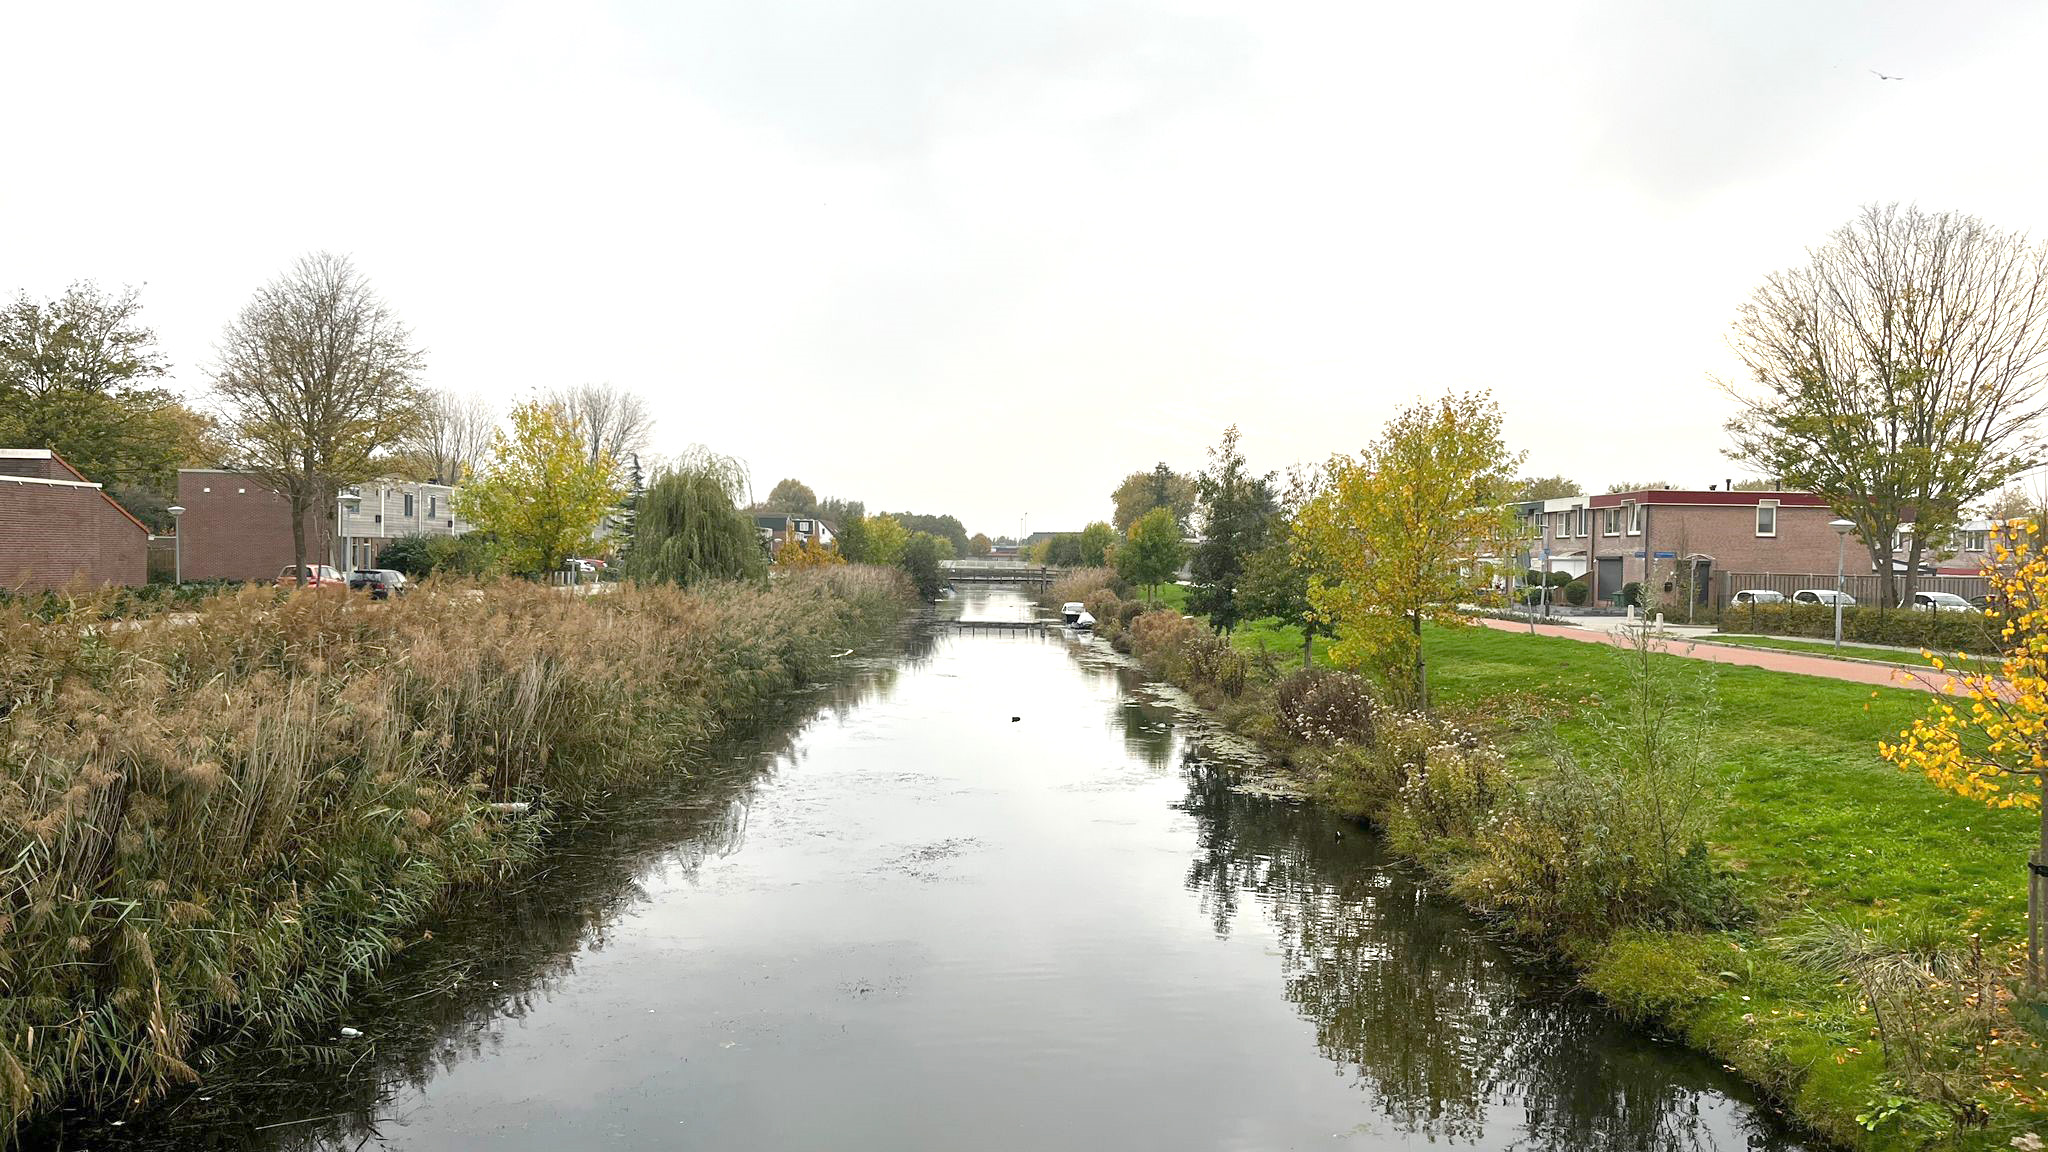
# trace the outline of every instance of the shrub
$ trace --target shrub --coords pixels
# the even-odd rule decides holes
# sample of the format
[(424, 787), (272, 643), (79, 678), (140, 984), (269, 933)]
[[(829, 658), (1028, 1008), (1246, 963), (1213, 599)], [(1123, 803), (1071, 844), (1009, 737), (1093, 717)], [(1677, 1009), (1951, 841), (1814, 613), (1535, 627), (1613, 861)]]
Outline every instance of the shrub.
[(1395, 805), (1412, 778), (1444, 747), (1476, 752), (1483, 742), (1470, 731), (1455, 728), (1426, 713), (1379, 710), (1373, 716), (1373, 741), (1368, 745), (1338, 745), (1323, 762), (1317, 790), (1340, 809), (1365, 817), (1385, 827), (1392, 820)]
[[(1873, 606), (1859, 605), (1843, 609), (1843, 639), (1851, 642), (1986, 654), (1998, 651), (2000, 618), (1991, 614), (1895, 609), (1881, 612)], [(1721, 612), (1722, 631), (1833, 639), (1834, 609), (1826, 605), (1783, 603), (1762, 605), (1730, 605)]]
[(419, 534), (411, 534), (391, 540), (378, 553), (376, 559), (378, 567), (396, 570), (412, 578), (422, 578), (434, 572), (437, 560), (432, 550), (430, 537)]
[(1045, 600), (1055, 607), (1071, 602), (1086, 602), (1092, 594), (1107, 590), (1122, 598), (1126, 589), (1113, 570), (1106, 567), (1073, 569), (1059, 576), (1046, 592)]
[(1740, 912), (1731, 881), (1711, 864), (1704, 842), (1714, 816), (1713, 753), (1707, 738), (1714, 697), (1711, 681), (1688, 662), (1663, 658), (1661, 645), (1639, 629), (1628, 654), (1626, 691), (1592, 718), (1592, 740), (1581, 749), (1553, 738), (1551, 774), (1532, 788), (1509, 798), (1479, 840), (1483, 858), (1454, 884), (1464, 897), (1511, 914), (1526, 933), (1596, 939), (1621, 926), (1702, 927), (1726, 923)]
[(1619, 600), (1625, 606), (1634, 606), (1639, 608), (1643, 606), (1643, 586), (1641, 581), (1631, 581), (1624, 584), (1621, 590)]
[(1368, 681), (1359, 675), (1327, 668), (1310, 668), (1293, 674), (1280, 683), (1275, 694), (1275, 713), (1280, 730), (1295, 740), (1319, 744), (1370, 743), (1373, 738), (1374, 701)]
[(1164, 665), (1171, 655), (1205, 635), (1207, 630), (1198, 623), (1170, 610), (1154, 610), (1141, 613), (1132, 622), (1129, 631), (1132, 655)]
[(1462, 733), (1454, 729), (1438, 732), (1439, 738), (1409, 770), (1385, 822), (1390, 841), (1397, 850), (1427, 862), (1446, 853), (1466, 850), (1512, 783), (1499, 750), (1475, 739), (1460, 739)]
[(1549, 575), (1547, 583), (1549, 587), (1558, 588), (1564, 587), (1574, 582), (1574, 577), (1569, 573), (1561, 571), (1552, 571)]
[(1572, 581), (1564, 585), (1564, 598), (1569, 605), (1576, 607), (1584, 606), (1589, 601), (1591, 593), (1589, 585), (1585, 579), (1581, 578)]
[(1085, 610), (1095, 618), (1099, 627), (1108, 624), (1112, 626), (1120, 626), (1122, 622), (1119, 614), (1123, 603), (1114, 592), (1108, 589), (1101, 589), (1089, 594), (1082, 602)]

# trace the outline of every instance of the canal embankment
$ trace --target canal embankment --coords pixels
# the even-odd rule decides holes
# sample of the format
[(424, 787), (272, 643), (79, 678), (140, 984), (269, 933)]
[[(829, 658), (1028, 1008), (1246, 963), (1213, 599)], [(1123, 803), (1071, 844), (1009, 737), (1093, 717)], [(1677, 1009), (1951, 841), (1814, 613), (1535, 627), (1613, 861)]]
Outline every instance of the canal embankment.
[[(2021, 876), (2036, 815), (1960, 801), (1880, 761), (1876, 749), (1925, 707), (1922, 695), (1747, 668), (1709, 669), (1672, 655), (1485, 630), (1431, 628), (1425, 637), (1436, 707), (1425, 717), (1383, 707), (1370, 682), (1326, 667), (1299, 670), (1300, 634), (1265, 621), (1229, 641), (1173, 610), (1149, 612), (1112, 588), (1068, 585), (1052, 595), (1087, 602), (1104, 636), (1186, 690), (1223, 725), (1256, 741), (1326, 803), (1378, 827), (1393, 849), (1423, 865), (1441, 888), (1562, 957), (1618, 1012), (1710, 1052), (1763, 1088), (1811, 1130), (1847, 1148), (2000, 1148), (2039, 1129), (2048, 1087), (2036, 1033), (2015, 997), (2026, 910)], [(1628, 765), (1645, 738), (1668, 742), (1654, 764)], [(1685, 849), (1659, 858), (1672, 829)]]
[(118, 1112), (193, 1080), (236, 1051), (315, 1047), (383, 965), (419, 940), (419, 924), (463, 888), (507, 883), (547, 854), (552, 829), (651, 779), (690, 774), (705, 749), (755, 724), (787, 691), (829, 673), (835, 656), (900, 620), (912, 598), (900, 573), (855, 567), (794, 574), (769, 586), (623, 587), (608, 597), (567, 597), (520, 583), (433, 583), (388, 604), (259, 588), (210, 598), (172, 624), (111, 628), (98, 600), (0, 610), (0, 862), (0, 1134), (62, 1101)]

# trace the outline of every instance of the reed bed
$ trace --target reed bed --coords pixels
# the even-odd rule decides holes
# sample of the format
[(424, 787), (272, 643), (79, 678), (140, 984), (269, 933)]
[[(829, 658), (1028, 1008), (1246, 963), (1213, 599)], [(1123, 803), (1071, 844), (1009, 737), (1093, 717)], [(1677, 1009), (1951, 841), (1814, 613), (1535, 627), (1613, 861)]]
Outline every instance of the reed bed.
[(854, 567), (793, 573), (773, 585), (629, 586), (589, 598), (529, 585), (435, 583), (398, 602), (253, 589), (212, 598), (189, 615), (116, 623), (88, 596), (58, 615), (0, 606), (0, 1145), (25, 1118), (69, 1099), (100, 1109), (130, 1107), (200, 1075), (216, 1054), (255, 1044), (311, 1050), (378, 967), (418, 935), (418, 923), (455, 889), (504, 878), (540, 852), (549, 825), (653, 774), (687, 772), (696, 751), (757, 719), (780, 694), (825, 672), (832, 654), (901, 614), (911, 595), (900, 572)]

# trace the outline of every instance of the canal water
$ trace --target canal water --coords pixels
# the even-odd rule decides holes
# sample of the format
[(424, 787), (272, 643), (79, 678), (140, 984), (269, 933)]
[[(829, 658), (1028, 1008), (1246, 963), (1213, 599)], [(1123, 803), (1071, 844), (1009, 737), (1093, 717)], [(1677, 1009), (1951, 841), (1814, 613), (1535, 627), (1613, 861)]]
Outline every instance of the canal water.
[[(228, 1069), (201, 1088), (116, 1127), (72, 1123), (32, 1138), (65, 1148), (356, 1149), (1412, 1149), (1792, 1149), (1801, 1147), (1719, 1066), (1625, 1027), (1384, 858), (1374, 837), (1309, 806), (1241, 786), (1242, 772), (1173, 699), (1102, 648), (1061, 633), (935, 627), (886, 655), (856, 658), (843, 680), (802, 698), (794, 720), (685, 785), (638, 800), (627, 817), (572, 834), (550, 868), (507, 891), (476, 895), (443, 921), (346, 1025), (363, 1035)], [(962, 619), (1019, 618), (1031, 610), (1016, 594), (983, 590), (942, 607)]]

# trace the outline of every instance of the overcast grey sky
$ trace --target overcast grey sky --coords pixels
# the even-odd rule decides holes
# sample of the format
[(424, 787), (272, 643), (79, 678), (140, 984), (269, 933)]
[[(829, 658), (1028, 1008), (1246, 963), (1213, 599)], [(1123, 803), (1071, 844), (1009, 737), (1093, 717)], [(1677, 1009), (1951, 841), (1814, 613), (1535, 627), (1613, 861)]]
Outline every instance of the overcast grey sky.
[(2015, 3), (1207, 4), (972, 0), (292, 6), (39, 4), (0, 2), (0, 102), (16, 115), (0, 197), (0, 292), (58, 293), (72, 279), (138, 284), (182, 389), (199, 396), (215, 335), (256, 286), (314, 248), (350, 253), (417, 332), (435, 385), (511, 400), (558, 383), (607, 380), (650, 398), (665, 451), (699, 442), (748, 460), (760, 493), (785, 474), (876, 507), (952, 512), (990, 534), (1103, 519), (1117, 478), (1161, 460), (1192, 470), (1226, 423), (1238, 422), (1255, 466), (1276, 467), (1362, 446), (1401, 402), (1448, 388), (1492, 387), (1533, 472), (1566, 472), (1595, 490), (1620, 477), (1707, 483), (1740, 471), (1721, 457), (1726, 327), (1744, 294), (1870, 200), (1903, 199), (2048, 234), (2039, 62), (2048, 48), (2048, 5)]

